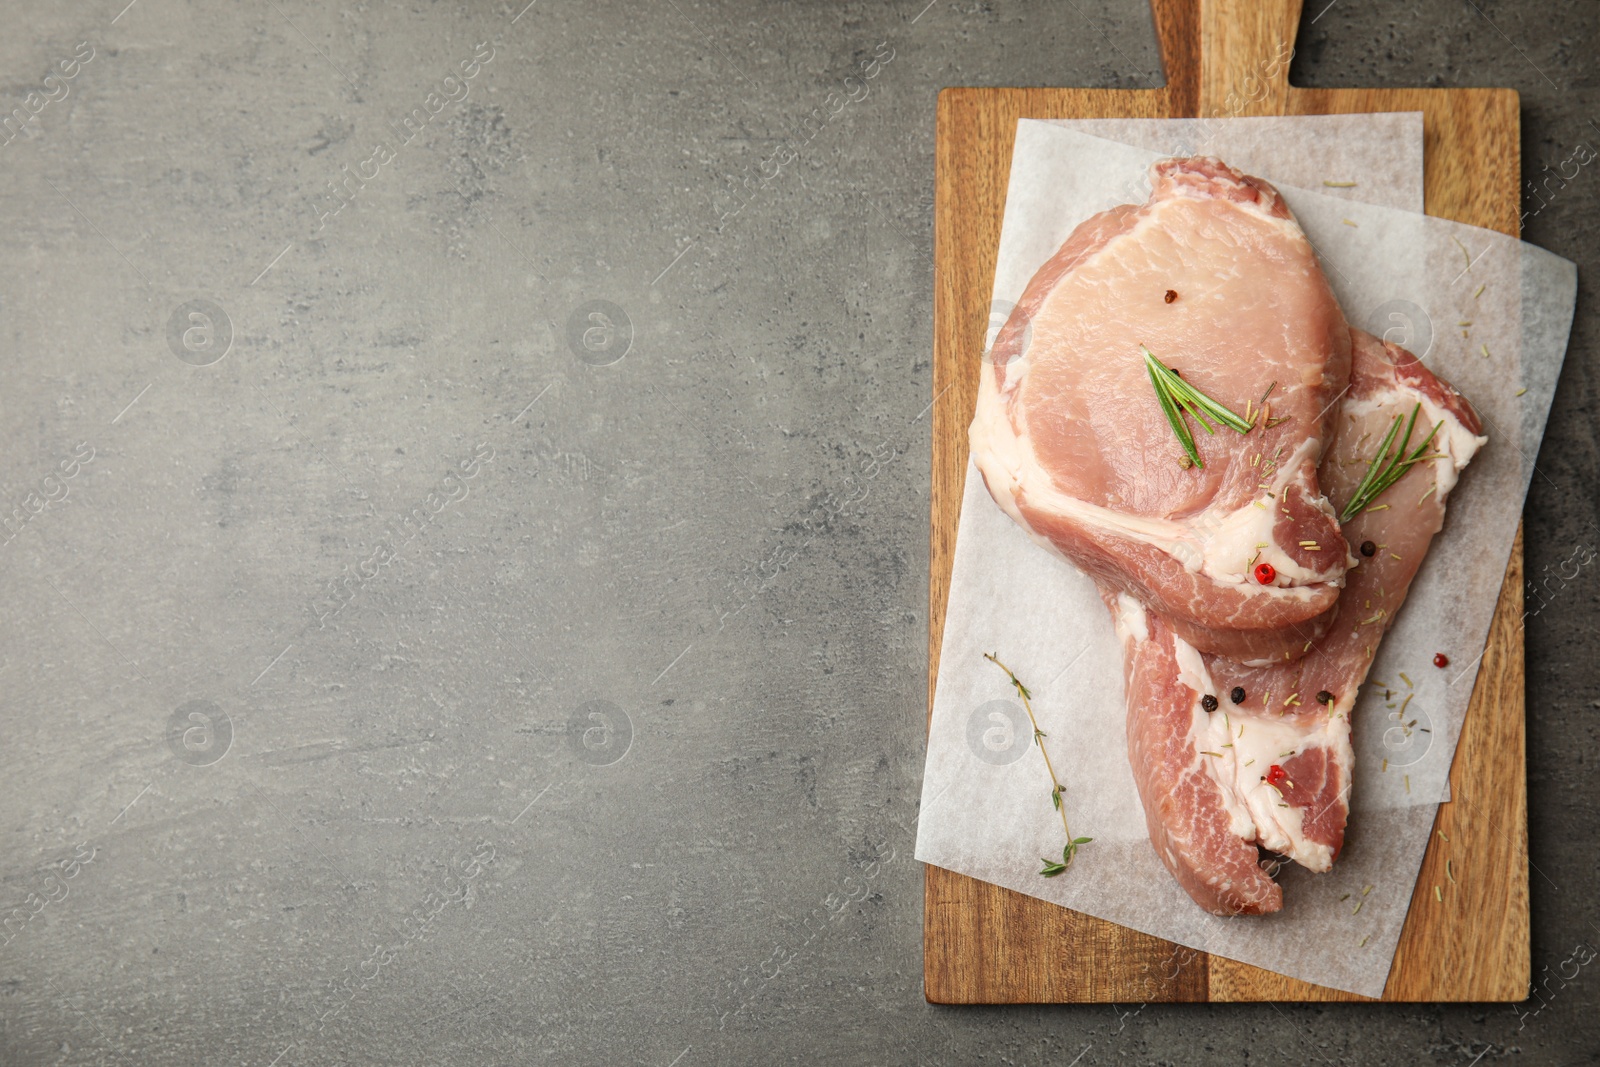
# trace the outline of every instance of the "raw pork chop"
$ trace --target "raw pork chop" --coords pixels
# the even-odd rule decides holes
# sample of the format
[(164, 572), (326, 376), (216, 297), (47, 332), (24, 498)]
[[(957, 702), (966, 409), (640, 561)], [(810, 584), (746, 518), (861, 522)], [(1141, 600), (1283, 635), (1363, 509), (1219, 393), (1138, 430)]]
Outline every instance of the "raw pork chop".
[[(1202, 654), (1125, 594), (1105, 593), (1124, 645), (1130, 758), (1155, 849), (1182, 886), (1200, 905), (1217, 914), (1261, 914), (1282, 908), (1281, 890), (1258, 862), (1258, 845), (1320, 872), (1328, 870), (1342, 848), (1351, 779), (1350, 716), (1358, 691), (1433, 538), (1443, 524), (1446, 500), (1461, 470), (1486, 440), (1471, 405), (1405, 350), (1352, 330), (1354, 357), (1349, 391), (1337, 412), (1330, 446), (1321, 468), (1322, 484), (1342, 508), (1352, 496), (1395, 417), (1408, 418), (1419, 403), (1413, 450), (1437, 422), (1441, 425), (1425, 458), (1343, 527), (1352, 545), (1372, 540), (1376, 553), (1351, 570), (1326, 634), (1298, 661), (1254, 669), (1225, 658)], [(1209, 714), (1201, 703), (1207, 694), (1219, 702)], [(1245, 691), (1243, 704), (1231, 702), (1235, 686)], [(1332, 695), (1331, 704), (1317, 702), (1322, 691)]]
[[(1110, 587), (1147, 604), (1196, 647), (1258, 661), (1298, 655), (1337, 598), (1350, 557), (1316, 475), (1330, 406), (1348, 382), (1350, 333), (1308, 242), (1274, 188), (1211, 158), (1163, 160), (1152, 167), (1153, 193), (1143, 206), (1124, 205), (1086, 220), (1034, 277), (995, 341), (970, 432), (972, 456), (996, 502), (1037, 539)], [(1140, 351), (1141, 343), (1201, 392), (1255, 423), (1250, 433), (1193, 431), (1204, 468), (1190, 468), (1156, 397)], [(1254, 562), (1271, 563), (1277, 577), (1263, 585), (1251, 574)], [(1269, 388), (1270, 419), (1255, 414)]]

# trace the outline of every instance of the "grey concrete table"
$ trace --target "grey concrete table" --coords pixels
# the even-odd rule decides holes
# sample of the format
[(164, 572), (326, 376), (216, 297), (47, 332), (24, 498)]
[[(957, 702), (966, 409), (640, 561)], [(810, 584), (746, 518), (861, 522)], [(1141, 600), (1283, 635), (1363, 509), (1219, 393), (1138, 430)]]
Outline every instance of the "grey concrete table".
[[(924, 731), (933, 97), (945, 84), (1149, 86), (1160, 70), (1143, 2), (775, 4), (745, 2), (346, 4), (99, 0), (6, 7), (0, 34), (0, 205), (0, 487), (8, 510), (0, 557), (0, 886), (0, 1063), (153, 1064), (1336, 1063), (1595, 1063), (1600, 972), (1562, 964), (1600, 936), (1594, 890), (1600, 668), (1594, 652), (1595, 570), (1564, 580), (1528, 628), (1535, 967), (1545, 993), (1521, 1007), (948, 1010), (921, 999), (921, 872), (911, 857)], [(1317, 85), (1512, 85), (1523, 93), (1528, 237), (1596, 271), (1599, 170), (1562, 164), (1599, 141), (1596, 4), (1588, 2), (1309, 3), (1293, 78)], [(1531, 576), (1596, 542), (1595, 310), (1585, 281), (1571, 353), (1526, 515)]]

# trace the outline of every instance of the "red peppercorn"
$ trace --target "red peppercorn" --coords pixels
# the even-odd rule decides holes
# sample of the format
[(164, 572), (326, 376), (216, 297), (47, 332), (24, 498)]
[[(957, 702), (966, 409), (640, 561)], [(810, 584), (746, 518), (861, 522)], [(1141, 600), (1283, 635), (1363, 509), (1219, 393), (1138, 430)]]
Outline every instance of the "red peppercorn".
[(1439, 668), (1446, 668), (1449, 664), (1449, 658), (1442, 652), (1436, 654), (1433, 660), (1434, 665)]
[(1287, 774), (1280, 765), (1272, 764), (1264, 778), (1269, 785), (1278, 786), (1287, 780)]
[(1271, 564), (1263, 562), (1257, 565), (1254, 569), (1254, 575), (1259, 584), (1265, 585), (1269, 585), (1273, 583), (1276, 577), (1276, 573), (1275, 569)]

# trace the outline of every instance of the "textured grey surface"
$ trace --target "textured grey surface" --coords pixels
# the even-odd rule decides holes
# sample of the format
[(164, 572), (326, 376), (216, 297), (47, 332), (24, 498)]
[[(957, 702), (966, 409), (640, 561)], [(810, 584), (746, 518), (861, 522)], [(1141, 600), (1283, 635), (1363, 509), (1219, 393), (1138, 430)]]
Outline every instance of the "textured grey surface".
[[(943, 1009), (921, 1000), (921, 872), (911, 857), (924, 716), (933, 108), (943, 85), (1151, 85), (1160, 75), (1143, 2), (768, 4), (746, 2), (262, 5), (117, 0), (5, 7), (0, 98), (34, 116), (0, 151), (0, 487), (11, 515), (0, 552), (0, 881), (8, 907), (0, 953), (0, 1063), (606, 1063), (1387, 1063), (1596, 1063), (1599, 975), (1562, 966), (1580, 942), (1597, 943), (1595, 570), (1554, 581), (1528, 631), (1534, 963), (1548, 990), (1525, 1006)], [(1292, 76), (1313, 85), (1511, 85), (1523, 92), (1525, 176), (1599, 145), (1596, 4), (1357, 0), (1311, 3)], [(1527, 511), (1529, 574), (1558, 571), (1596, 528), (1592, 299), (1584, 281), (1573, 345)], [(1597, 269), (1597, 164), (1527, 205), (1529, 239)]]

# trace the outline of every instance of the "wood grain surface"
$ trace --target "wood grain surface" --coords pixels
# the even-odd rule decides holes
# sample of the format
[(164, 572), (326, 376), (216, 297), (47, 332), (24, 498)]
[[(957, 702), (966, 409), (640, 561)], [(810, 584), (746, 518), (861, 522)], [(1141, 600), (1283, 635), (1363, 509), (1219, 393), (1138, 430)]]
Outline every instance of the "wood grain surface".
[[(930, 568), (929, 707), (931, 711), (967, 457), (967, 428), (974, 406), (1016, 123), (1019, 118), (1173, 117), (1416, 111), (1424, 113), (1426, 212), (1513, 235), (1519, 233), (1519, 106), (1516, 92), (1502, 89), (1305, 90), (1288, 85), (1286, 61), (1301, 16), (1300, 0), (1152, 0), (1167, 85), (1148, 90), (946, 88), (938, 98), (936, 151), (934, 391)], [(1518, 1001), (1528, 996), (1530, 977), (1522, 623), (1522, 544), (1519, 530), (1451, 773), (1452, 801), (1441, 806), (1409, 912), (1383, 999), (1398, 1001)], [(936, 1003), (1366, 1000), (1200, 952), (930, 865), (925, 881), (925, 996)], [(1457, 882), (1443, 873), (1449, 859)]]

